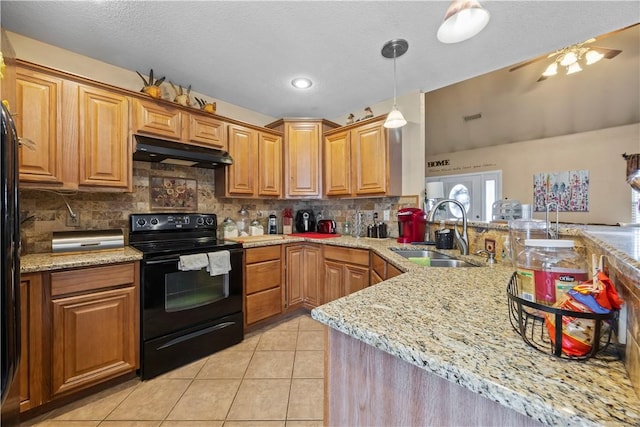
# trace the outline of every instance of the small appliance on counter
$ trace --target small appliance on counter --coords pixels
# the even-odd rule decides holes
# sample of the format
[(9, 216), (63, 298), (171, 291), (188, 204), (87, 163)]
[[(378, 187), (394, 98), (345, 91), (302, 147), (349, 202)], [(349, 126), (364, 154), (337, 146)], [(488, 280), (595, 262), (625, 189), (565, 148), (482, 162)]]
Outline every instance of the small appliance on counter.
[(312, 210), (300, 210), (296, 212), (295, 223), (295, 227), (297, 232), (312, 232), (316, 231), (315, 217)]
[(399, 236), (397, 240), (398, 243), (403, 243), (420, 242), (424, 241), (426, 221), (426, 215), (424, 211), (418, 208), (403, 208), (399, 210), (397, 215), (398, 219), (398, 224)]
[(124, 234), (122, 229), (112, 229), (108, 230), (90, 230), (74, 231), (52, 232), (52, 253), (56, 254), (65, 253), (63, 254), (91, 251), (124, 249)]
[(267, 234), (278, 234), (277, 231), (277, 218), (275, 214), (270, 214), (268, 218)]
[(336, 222), (333, 220), (327, 219), (323, 219), (318, 221), (317, 226), (317, 232), (319, 233), (332, 234), (336, 234)]

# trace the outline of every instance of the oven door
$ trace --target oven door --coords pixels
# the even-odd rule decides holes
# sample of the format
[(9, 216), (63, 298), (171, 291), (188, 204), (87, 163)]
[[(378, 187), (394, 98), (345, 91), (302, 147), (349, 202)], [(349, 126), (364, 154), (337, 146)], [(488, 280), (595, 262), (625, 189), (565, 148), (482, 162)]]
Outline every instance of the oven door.
[(233, 314), (242, 312), (242, 249), (230, 250), (231, 271), (223, 275), (212, 276), (204, 269), (196, 271), (182, 271), (178, 269), (179, 255), (151, 257), (143, 261), (141, 269), (142, 299), (142, 339), (147, 340), (199, 325)]

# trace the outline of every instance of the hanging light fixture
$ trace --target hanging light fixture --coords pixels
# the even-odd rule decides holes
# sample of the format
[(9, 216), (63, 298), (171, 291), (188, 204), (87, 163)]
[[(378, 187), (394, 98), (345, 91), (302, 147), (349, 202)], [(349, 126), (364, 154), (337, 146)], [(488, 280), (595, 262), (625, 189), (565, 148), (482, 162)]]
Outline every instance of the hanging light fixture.
[(440, 42), (447, 43), (457, 43), (468, 39), (478, 34), (487, 24), (490, 18), (489, 12), (481, 6), (477, 0), (453, 0), (447, 10), (444, 19), (437, 32), (437, 37)]
[(404, 126), (407, 122), (397, 107), (396, 92), (396, 58), (405, 54), (408, 49), (408, 42), (403, 39), (395, 39), (387, 42), (383, 47), (381, 53), (384, 58), (393, 58), (394, 70), (394, 89), (393, 106), (383, 126), (386, 128), (398, 128)]

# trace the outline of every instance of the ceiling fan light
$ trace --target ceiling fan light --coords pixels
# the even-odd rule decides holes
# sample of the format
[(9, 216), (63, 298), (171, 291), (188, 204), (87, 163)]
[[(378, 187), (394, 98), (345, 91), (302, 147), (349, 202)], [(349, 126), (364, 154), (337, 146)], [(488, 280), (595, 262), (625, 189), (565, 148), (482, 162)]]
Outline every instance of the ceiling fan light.
[(573, 74), (579, 72), (583, 70), (577, 62), (573, 62), (567, 69), (567, 75)]
[(445, 43), (457, 43), (468, 39), (478, 34), (488, 24), (490, 17), (489, 12), (481, 6), (477, 0), (454, 0), (448, 8), (443, 21), (437, 32), (437, 37), (440, 42)]
[(542, 74), (543, 76), (548, 77), (553, 76), (557, 74), (557, 63), (555, 62), (551, 63)]
[(386, 128), (398, 128), (403, 126), (407, 124), (407, 122), (400, 111), (394, 106), (390, 113), (388, 115), (385, 121), (383, 126)]
[(565, 54), (564, 55), (560, 61), (560, 65), (567, 67), (577, 62), (578, 58), (575, 52), (574, 51), (570, 51)]
[(594, 50), (589, 50), (586, 54), (585, 56), (587, 65), (591, 65), (601, 60), (604, 56), (604, 54)]

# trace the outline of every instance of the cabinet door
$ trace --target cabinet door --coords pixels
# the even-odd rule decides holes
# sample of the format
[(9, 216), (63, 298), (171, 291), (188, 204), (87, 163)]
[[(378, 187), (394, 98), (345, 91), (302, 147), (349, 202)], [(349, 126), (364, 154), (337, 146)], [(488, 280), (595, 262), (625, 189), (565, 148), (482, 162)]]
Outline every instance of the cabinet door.
[(168, 137), (176, 140), (180, 140), (182, 136), (182, 112), (175, 108), (161, 104), (157, 102), (134, 99), (133, 102), (133, 124), (132, 129), (134, 133), (138, 133)]
[(18, 68), (16, 79), (16, 105), (12, 106), (18, 134), (22, 138), (29, 139), (35, 143), (35, 150), (23, 146), (19, 147), (19, 180), (25, 182), (52, 183), (60, 184), (63, 182), (62, 175), (63, 162), (71, 160), (64, 158), (62, 150), (62, 100), (63, 80), (58, 78)]
[(227, 167), (225, 172), (227, 177), (226, 183), (228, 195), (251, 196), (255, 196), (255, 175), (257, 167), (257, 138), (256, 131), (251, 129), (235, 125), (228, 125), (228, 138), (229, 152), (233, 160), (233, 164)]
[(197, 145), (226, 151), (227, 147), (224, 129), (224, 123), (211, 117), (204, 116), (202, 115), (190, 114), (188, 118), (189, 120), (188, 135), (187, 140)]
[(369, 286), (369, 269), (363, 267), (347, 264), (345, 264), (344, 269), (344, 295), (348, 295), (352, 293), (363, 289)]
[(40, 405), (46, 400), (43, 373), (43, 321), (42, 317), (43, 307), (43, 293), (41, 275), (38, 273), (21, 276), (20, 285), (20, 304), (21, 356), (18, 371), (18, 377), (20, 393), (20, 413)]
[(285, 127), (285, 196), (290, 197), (308, 197), (319, 198), (321, 194), (321, 181), (320, 177), (321, 159), (320, 145), (321, 129), (320, 123), (287, 123)]
[(117, 289), (52, 300), (52, 375), (51, 384), (54, 397), (68, 392), (82, 389), (125, 373), (134, 371), (137, 367), (138, 325), (136, 318), (136, 288), (132, 286)]
[(391, 264), (387, 263), (387, 274), (386, 279), (391, 279), (389, 278), (395, 277), (399, 275), (403, 274), (403, 272)]
[(79, 105), (79, 149), (80, 169), (79, 185), (129, 189), (131, 183), (131, 152), (128, 135), (128, 97), (88, 86), (78, 86)]
[(306, 245), (303, 256), (304, 274), (303, 287), (304, 285), (303, 294), (305, 303), (314, 307), (320, 305), (322, 300), (321, 252), (319, 247)]
[(259, 173), (258, 182), (258, 196), (271, 196), (280, 197), (282, 193), (282, 138), (276, 135), (272, 135), (260, 132), (259, 135), (258, 158), (258, 169)]
[(286, 306), (289, 307), (303, 302), (305, 274), (305, 258), (304, 260), (305, 249), (304, 245), (297, 245), (286, 248), (286, 262), (287, 270), (286, 285)]
[(351, 166), (350, 143), (350, 136), (349, 132), (341, 132), (325, 138), (324, 174), (325, 182), (325, 194), (328, 196), (351, 195)]
[(324, 260), (324, 273), (323, 303), (327, 303), (336, 299), (340, 298), (345, 295), (344, 292), (344, 268), (342, 263)]
[(381, 123), (374, 123), (351, 130), (351, 137), (352, 163), (354, 177), (354, 192), (357, 195), (376, 194), (383, 194), (387, 192), (389, 176), (388, 165), (388, 147), (385, 129)]

